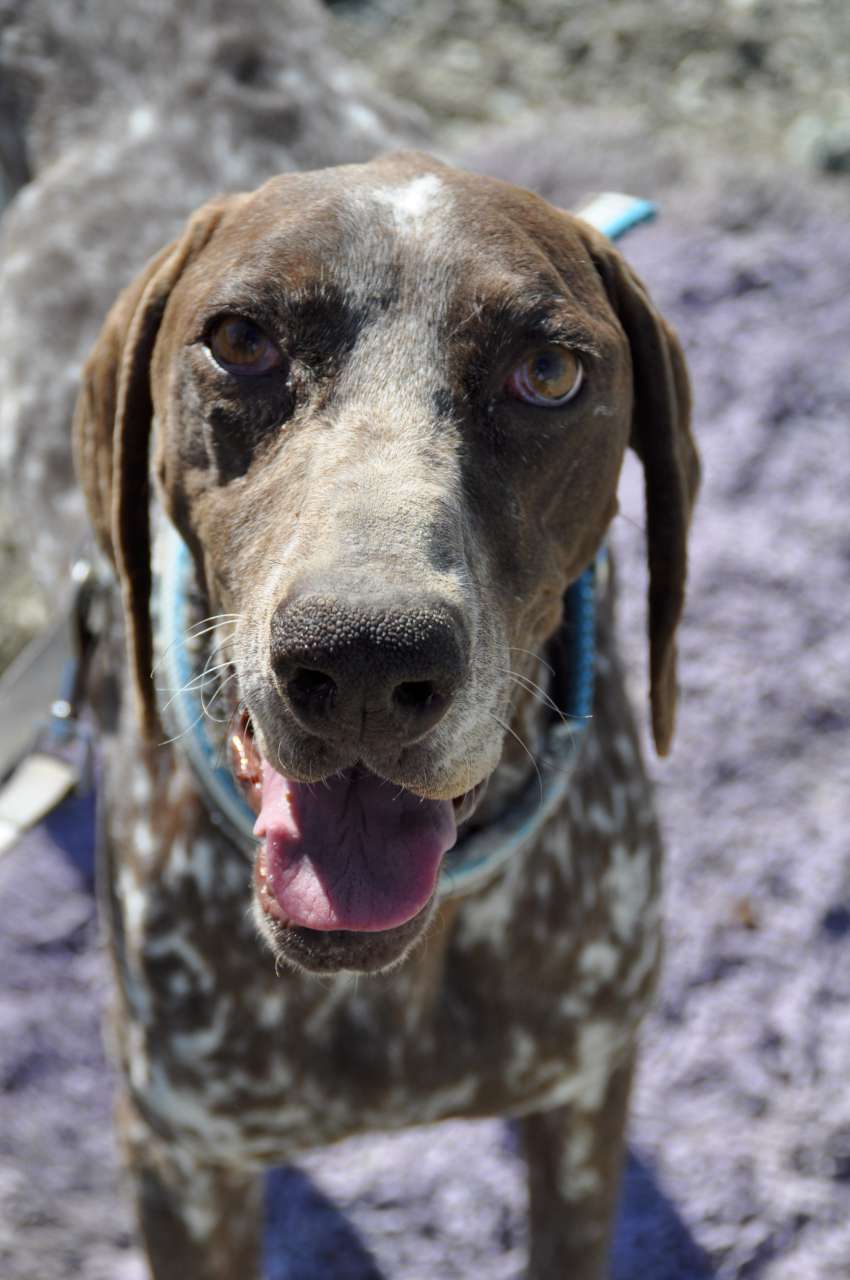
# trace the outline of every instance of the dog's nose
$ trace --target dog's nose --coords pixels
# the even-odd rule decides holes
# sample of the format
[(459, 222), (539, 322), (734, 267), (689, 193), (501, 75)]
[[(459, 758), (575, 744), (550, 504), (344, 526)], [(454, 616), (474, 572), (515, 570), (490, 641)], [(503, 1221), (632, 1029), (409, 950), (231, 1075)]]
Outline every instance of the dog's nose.
[(381, 746), (408, 746), (425, 736), (445, 715), (466, 671), (467, 644), (464, 629), (454, 610), (441, 601), (428, 599), (354, 600), (319, 590), (292, 595), (276, 608), (271, 624), (271, 655), (274, 672), (298, 722), (311, 733), (330, 738), (345, 737)]

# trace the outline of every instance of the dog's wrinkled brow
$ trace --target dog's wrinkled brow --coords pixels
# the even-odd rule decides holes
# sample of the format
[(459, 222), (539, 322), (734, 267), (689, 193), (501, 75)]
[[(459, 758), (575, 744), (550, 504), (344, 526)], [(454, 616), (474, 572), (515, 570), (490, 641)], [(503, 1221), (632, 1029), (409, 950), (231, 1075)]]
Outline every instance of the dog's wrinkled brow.
[(246, 317), (268, 332), (288, 354), (311, 360), (350, 350), (364, 328), (389, 309), (395, 296), (391, 284), (379, 294), (365, 298), (353, 297), (343, 288), (327, 282), (317, 282), (315, 287), (302, 287), (290, 293), (284, 281), (270, 278), (255, 286), (221, 289), (205, 300), (192, 320), (189, 342), (204, 341), (214, 322), (226, 314), (234, 314)]
[(592, 331), (566, 304), (563, 298), (529, 306), (527, 298), (493, 299), (478, 297), (471, 302), (454, 325), (452, 336), (460, 339), (486, 336), (489, 342), (499, 346), (520, 342), (564, 345), (595, 355), (599, 354), (598, 342)]

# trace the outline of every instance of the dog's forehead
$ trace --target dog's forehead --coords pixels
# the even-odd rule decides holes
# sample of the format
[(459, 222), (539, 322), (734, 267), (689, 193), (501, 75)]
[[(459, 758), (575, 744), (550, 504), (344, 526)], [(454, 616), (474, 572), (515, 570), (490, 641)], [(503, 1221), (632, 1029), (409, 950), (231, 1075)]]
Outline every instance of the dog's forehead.
[(349, 289), (363, 282), (371, 289), (380, 271), (413, 284), (441, 278), (450, 289), (463, 286), (519, 293), (559, 286), (553, 260), (556, 246), (575, 261), (577, 275), (588, 275), (587, 259), (570, 219), (528, 191), (431, 162), (427, 167), (404, 158), (401, 163), (383, 162), (284, 176), (265, 184), (227, 217), (210, 250), (243, 278), (277, 273), (296, 288), (337, 282)]
[(446, 233), (475, 229), (485, 231), (504, 230), (509, 223), (528, 225), (535, 222), (557, 220), (561, 215), (534, 193), (507, 183), (430, 161), (401, 157), (396, 161), (394, 157), (365, 164), (301, 173), (288, 173), (268, 182), (251, 196), (251, 205), (273, 218), (334, 221), (351, 233), (377, 224), (400, 237), (415, 236), (428, 229)]

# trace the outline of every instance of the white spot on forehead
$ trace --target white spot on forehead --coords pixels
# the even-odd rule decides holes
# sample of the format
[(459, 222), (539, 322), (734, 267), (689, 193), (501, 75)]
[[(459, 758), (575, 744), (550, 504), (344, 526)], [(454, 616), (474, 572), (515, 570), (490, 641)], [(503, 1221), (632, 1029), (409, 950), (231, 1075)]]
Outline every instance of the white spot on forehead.
[(436, 210), (445, 210), (450, 202), (450, 197), (437, 175), (428, 173), (420, 176), (401, 186), (383, 188), (374, 191), (374, 198), (380, 203), (389, 207), (392, 212), (396, 227), (399, 232), (417, 234), (421, 232), (425, 223)]

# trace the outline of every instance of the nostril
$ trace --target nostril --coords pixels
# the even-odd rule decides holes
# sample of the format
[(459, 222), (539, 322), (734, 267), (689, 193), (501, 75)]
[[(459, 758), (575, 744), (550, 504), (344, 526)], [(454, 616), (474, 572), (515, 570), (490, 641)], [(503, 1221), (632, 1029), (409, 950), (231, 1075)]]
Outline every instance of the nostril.
[(448, 703), (448, 697), (440, 692), (432, 681), (407, 681), (399, 684), (393, 691), (393, 701), (396, 707), (403, 712), (420, 717), (436, 718), (441, 715)]
[(287, 692), (292, 702), (299, 707), (309, 707), (315, 710), (325, 710), (333, 706), (337, 693), (337, 685), (333, 678), (323, 671), (303, 667), (299, 667), (286, 683)]
[(422, 709), (428, 707), (436, 692), (432, 681), (408, 681), (400, 684), (393, 690), (393, 698), (397, 705), (406, 709)]

